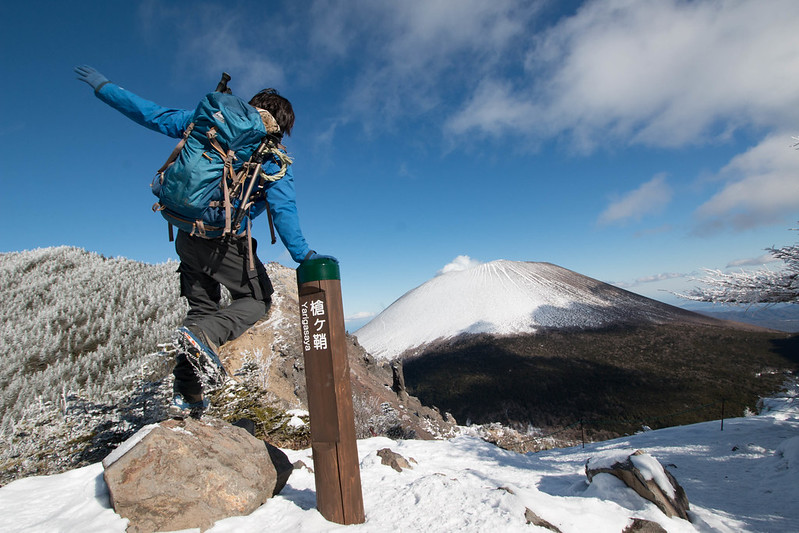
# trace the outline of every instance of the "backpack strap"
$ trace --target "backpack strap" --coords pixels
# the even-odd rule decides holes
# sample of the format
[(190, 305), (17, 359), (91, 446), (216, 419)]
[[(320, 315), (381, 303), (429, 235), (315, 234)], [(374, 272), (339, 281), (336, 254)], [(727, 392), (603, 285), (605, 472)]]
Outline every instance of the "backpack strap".
[(224, 169), (222, 182), (223, 194), (223, 204), (225, 211), (225, 228), (223, 234), (227, 235), (232, 232), (231, 221), (231, 207), (230, 194), (227, 177), (228, 173), (228, 167), (226, 163)]
[[(160, 179), (163, 184), (163, 174), (168, 167), (173, 163), (174, 163), (185, 144), (196, 123), (192, 122), (187, 127), (182, 137), (166, 161), (157, 172), (157, 176), (161, 175)], [(169, 241), (173, 243), (174, 239), (173, 226), (169, 222)], [(152, 208), (154, 212), (162, 210), (163, 208), (160, 203), (156, 202)]]
[(202, 220), (197, 219), (194, 223), (191, 235), (195, 235), (204, 238), (206, 237), (206, 233), (205, 226)]
[(216, 138), (217, 136), (216, 128), (212, 127), (208, 131), (206, 135), (213, 149), (222, 157), (224, 166), (223, 171), (222, 185), (223, 191), (223, 203), (225, 211), (225, 228), (222, 234), (227, 235), (233, 233), (232, 222), (232, 211), (231, 192), (228, 185), (228, 181), (232, 182), (234, 193), (239, 187), (237, 180), (239, 179), (233, 169), (233, 160), (236, 159), (235, 152), (232, 150), (225, 151)]
[(269, 225), (270, 230), (271, 244), (274, 245), (276, 241), (275, 229), (271, 212), (268, 200), (266, 200), (266, 195), (264, 195), (264, 200), (266, 203), (266, 207), (267, 217)]
[(177, 158), (179, 154), (186, 142), (196, 123), (193, 122), (189, 124), (184, 132), (183, 136), (171, 153), (167, 160), (157, 172), (157, 174), (162, 174)]
[(248, 247), (249, 269), (251, 274), (256, 271), (254, 259), (252, 240), (251, 221), (249, 217), (247, 219), (246, 227), (247, 241)]

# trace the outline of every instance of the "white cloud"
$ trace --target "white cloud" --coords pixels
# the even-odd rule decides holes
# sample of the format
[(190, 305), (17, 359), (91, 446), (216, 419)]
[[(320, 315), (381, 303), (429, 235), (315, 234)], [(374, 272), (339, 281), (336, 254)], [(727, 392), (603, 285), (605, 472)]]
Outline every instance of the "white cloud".
[(768, 253), (755, 258), (740, 259), (732, 261), (727, 264), (726, 268), (746, 266), (759, 266), (773, 262), (781, 261), (770, 253)]
[[(284, 72), (284, 58), (275, 52), (275, 47), (265, 46), (264, 42), (280, 42), (279, 27), (261, 19), (263, 15), (243, 10), (233, 10), (226, 7), (205, 3), (193, 4), (190, 12), (160, 2), (143, 2), (139, 7), (139, 15), (143, 24), (143, 32), (169, 31), (179, 35), (174, 72), (177, 76), (194, 81), (198, 78), (220, 76), (223, 71), (230, 73), (233, 79), (230, 84), (234, 92), (246, 98), (267, 87), (284, 87), (287, 81)], [(266, 27), (272, 34), (270, 39), (252, 38), (260, 36), (258, 27)], [(255, 28), (249, 32), (242, 28)]]
[(196, 78), (195, 71), (214, 76), (223, 70), (234, 70), (237, 91), (250, 93), (267, 85), (282, 87), (299, 79), (305, 84), (334, 69), (346, 80), (333, 94), (344, 92), (340, 121), (356, 119), (372, 127), (391, 128), (430, 112), (431, 124), (441, 124), (450, 136), (481, 133), (490, 136), (516, 135), (517, 140), (565, 138), (585, 152), (605, 142), (674, 147), (726, 137), (741, 127), (781, 128), (799, 123), (799, 31), (799, 2), (788, 0), (761, 2), (697, 0), (660, 0), (654, 3), (631, 0), (587, 1), (574, 15), (552, 22), (544, 17), (558, 11), (557, 3), (516, 0), (413, 0), (390, 2), (316, 0), (274, 12), (259, 10), (232, 10), (201, 2), (188, 11), (151, 1), (139, 7), (145, 32), (170, 31), (180, 36), (175, 75)]
[(641, 286), (642, 285), (684, 278), (688, 277), (690, 274), (668, 272), (666, 273), (662, 273), (640, 277), (631, 282), (628, 281), (624, 282), (607, 282), (610, 284), (622, 288), (629, 289)]
[(475, 85), (476, 80), (492, 77), (496, 65), (504, 63), (506, 51), (519, 44), (529, 29), (527, 24), (539, 10), (540, 3), (522, 2), (514, 0), (408, 0), (400, 2), (372, 2), (365, 0), (356, 0), (346, 3), (315, 2), (309, 35), (322, 35), (313, 40), (328, 40), (327, 35), (344, 36), (333, 48), (332, 59), (354, 55), (358, 57), (360, 69), (352, 73), (349, 93), (343, 107), (345, 113), (356, 118), (369, 127), (390, 127), (397, 121), (419, 116), (442, 104), (448, 105), (455, 92)]
[[(639, 143), (654, 146), (676, 147), (725, 137), (742, 126), (781, 127), (799, 122), (799, 106), (795, 105), (799, 82), (799, 2), (790, 0), (772, 1), (767, 3), (661, 0), (653, 3), (630, 0), (605, 0), (586, 3), (577, 13), (536, 36), (528, 46), (525, 76), (516, 78), (513, 89), (507, 84), (489, 92), (482, 83), (474, 92), (475, 97), (447, 122), (448, 132), (458, 134), (473, 132), (476, 127), (490, 135), (509, 133), (549, 138), (567, 134), (579, 149), (590, 151), (603, 142)], [(488, 97), (493, 93), (500, 97), (495, 100)]]
[(532, 102), (528, 101), (513, 93), (512, 89), (508, 83), (490, 79), (480, 83), (472, 97), (466, 103), (461, 111), (448, 120), (445, 126), (449, 133), (464, 134), (468, 132), (479, 131), (493, 135), (500, 135), (508, 130), (527, 130), (530, 126), (541, 114), (541, 110)]
[(725, 228), (740, 230), (779, 222), (788, 217), (794, 216), (799, 207), (799, 155), (792, 147), (789, 133), (772, 134), (758, 145), (732, 159), (718, 174), (724, 182), (723, 188), (697, 209), (696, 213), (699, 223), (697, 232), (704, 233)]
[(686, 276), (686, 274), (680, 273), (662, 273), (654, 275), (642, 277), (635, 280), (635, 284), (650, 283), (667, 280), (674, 279), (682, 278)]
[(358, 321), (371, 318), (375, 316), (375, 313), (371, 312), (362, 312), (358, 312), (344, 318), (346, 322), (353, 321)]
[(662, 211), (672, 198), (672, 191), (663, 174), (659, 174), (636, 189), (613, 201), (599, 216), (598, 223), (605, 225), (624, 221), (629, 219), (640, 220), (644, 215), (656, 213)]
[(459, 255), (451, 262), (438, 271), (437, 275), (440, 275), (452, 272), (462, 271), (477, 267), (483, 264), (481, 261), (473, 259), (466, 255)]

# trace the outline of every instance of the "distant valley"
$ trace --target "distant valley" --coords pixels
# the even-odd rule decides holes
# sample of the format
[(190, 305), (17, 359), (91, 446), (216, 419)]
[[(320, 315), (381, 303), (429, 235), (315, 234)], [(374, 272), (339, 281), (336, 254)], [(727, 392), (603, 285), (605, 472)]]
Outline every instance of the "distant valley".
[(375, 356), (402, 361), (408, 390), (425, 404), (453, 413), (460, 424), (498, 422), (520, 428), (532, 426), (545, 433), (580, 427), (598, 439), (637, 431), (645, 427), (662, 427), (720, 418), (724, 408), (728, 417), (757, 409), (758, 398), (778, 391), (799, 366), (799, 337), (745, 323), (727, 321), (660, 303), (550, 264), (497, 261), (466, 271), (440, 275), (406, 294), (354, 335)]

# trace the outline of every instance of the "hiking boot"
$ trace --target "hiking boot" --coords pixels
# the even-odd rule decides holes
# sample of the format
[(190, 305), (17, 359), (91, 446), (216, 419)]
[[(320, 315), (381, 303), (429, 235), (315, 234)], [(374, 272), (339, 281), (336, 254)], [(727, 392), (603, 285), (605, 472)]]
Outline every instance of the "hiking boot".
[(168, 413), (171, 418), (180, 419), (185, 419), (190, 417), (199, 420), (204, 412), (209, 407), (209, 401), (204, 398), (195, 402), (188, 402), (181, 393), (176, 393), (173, 397), (170, 405), (168, 409)]
[(186, 327), (181, 327), (176, 330), (176, 343), (181, 351), (183, 352), (201, 377), (211, 385), (216, 386), (224, 383), (227, 373), (221, 361), (216, 352)]

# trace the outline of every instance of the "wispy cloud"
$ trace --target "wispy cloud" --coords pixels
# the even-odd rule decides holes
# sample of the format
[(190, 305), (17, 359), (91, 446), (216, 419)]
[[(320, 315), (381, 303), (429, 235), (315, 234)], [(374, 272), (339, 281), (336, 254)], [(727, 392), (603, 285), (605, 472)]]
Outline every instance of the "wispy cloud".
[(513, 84), (480, 84), (469, 101), (447, 122), (450, 133), (471, 133), (477, 128), (486, 135), (523, 134), (549, 138), (567, 135), (577, 147), (587, 152), (604, 143), (638, 143), (653, 146), (676, 147), (726, 137), (743, 126), (780, 127), (799, 122), (795, 96), (799, 83), (799, 4), (788, 0), (772, 2), (765, 6), (749, 2), (676, 1), (640, 2), (617, 0), (588, 2), (572, 17), (563, 20), (520, 46), (528, 46), (524, 75), (513, 78)]
[[(220, 75), (224, 70), (232, 74), (235, 92), (243, 96), (250, 95), (266, 87), (282, 87), (286, 84), (285, 59), (276, 52), (276, 48), (264, 43), (279, 43), (282, 30), (279, 26), (262, 19), (262, 14), (239, 9), (233, 10), (221, 5), (199, 2), (193, 5), (190, 11), (159, 2), (147, 1), (139, 5), (139, 16), (145, 32), (169, 31), (179, 36), (175, 57), (174, 71), (176, 75), (191, 80)], [(261, 31), (272, 32), (268, 39), (257, 29), (268, 28)]]
[(686, 277), (686, 274), (682, 273), (662, 273), (654, 275), (641, 277), (635, 280), (635, 284), (651, 283), (655, 282), (681, 278)]
[(235, 69), (240, 89), (248, 93), (270, 84), (282, 86), (304, 80), (305, 84), (335, 68), (343, 85), (331, 88), (341, 101), (341, 121), (359, 121), (371, 128), (392, 128), (429, 113), (449, 136), (482, 134), (493, 138), (512, 134), (516, 140), (567, 139), (579, 150), (590, 151), (605, 143), (675, 147), (726, 138), (741, 127), (782, 128), (799, 123), (799, 108), (794, 104), (799, 82), (799, 3), (792, 0), (773, 0), (767, 3), (664, 0), (652, 3), (627, 0), (588, 1), (571, 16), (553, 21), (547, 18), (557, 9), (552, 3), (515, 0), (413, 0), (389, 2), (319, 0), (266, 10), (253, 8), (232, 10), (209, 2), (196, 2), (189, 11), (151, 0), (141, 3), (140, 12), (146, 31), (169, 31), (180, 36), (175, 65), (185, 76)]
[(631, 282), (610, 282), (615, 286), (623, 288), (631, 288), (639, 286), (643, 284), (653, 283), (688, 277), (691, 274), (677, 273), (670, 272), (668, 273), (661, 273), (648, 276), (645, 276), (638, 278)]
[(770, 253), (768, 253), (755, 258), (740, 259), (729, 262), (726, 266), (727, 268), (747, 266), (761, 266), (769, 263), (781, 261)]
[(636, 189), (625, 194), (611, 202), (609, 206), (601, 213), (598, 219), (598, 224), (605, 225), (631, 220), (640, 220), (644, 215), (661, 212), (672, 199), (672, 190), (666, 181), (665, 175), (659, 174), (649, 181), (644, 183)]
[[(385, 127), (402, 120), (423, 114), (441, 105), (447, 107), (454, 91), (473, 86), (476, 80), (493, 77), (498, 67), (506, 62), (505, 55), (512, 46), (518, 46), (528, 29), (527, 24), (538, 11), (540, 4), (505, 0), (486, 2), (479, 0), (409, 0), (401, 2), (379, 3), (358, 1), (356, 7), (342, 3), (337, 5), (349, 20), (349, 45), (359, 56), (363, 66), (353, 76), (353, 82), (343, 108), (367, 125)], [(323, 32), (328, 22), (321, 19), (314, 32)], [(341, 15), (337, 14), (333, 20), (341, 20)]]
[(721, 171), (718, 176), (724, 183), (722, 188), (695, 211), (698, 221), (697, 232), (701, 234), (730, 228), (740, 230), (773, 223), (795, 214), (799, 206), (799, 155), (791, 147), (791, 138), (787, 132), (772, 135), (748, 151), (733, 158)]
[(376, 313), (370, 312), (358, 312), (351, 315), (345, 317), (345, 322), (356, 321), (360, 321), (374, 317)]
[(509, 82), (490, 79), (482, 81), (460, 111), (448, 120), (445, 127), (449, 133), (458, 135), (476, 131), (494, 136), (498, 136), (508, 132), (524, 132), (540, 128), (534, 125), (536, 120), (542, 113), (540, 106), (514, 93), (513, 89)]

